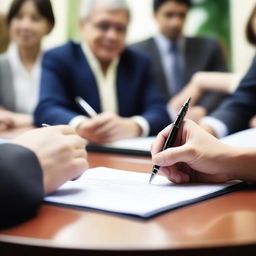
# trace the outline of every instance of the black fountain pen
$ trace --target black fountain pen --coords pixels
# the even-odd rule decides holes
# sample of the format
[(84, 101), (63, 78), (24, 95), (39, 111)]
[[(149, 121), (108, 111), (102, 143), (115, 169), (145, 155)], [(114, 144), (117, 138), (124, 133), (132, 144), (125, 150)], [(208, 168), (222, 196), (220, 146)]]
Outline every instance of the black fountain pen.
[[(172, 125), (168, 136), (167, 140), (166, 140), (162, 150), (163, 151), (168, 148), (173, 146), (175, 141), (181, 124), (185, 116), (188, 109), (191, 98), (189, 98), (184, 104), (180, 110), (175, 121)], [(156, 165), (154, 165), (152, 169), (152, 173), (150, 178), (149, 183), (150, 184), (158, 172), (160, 166)]]

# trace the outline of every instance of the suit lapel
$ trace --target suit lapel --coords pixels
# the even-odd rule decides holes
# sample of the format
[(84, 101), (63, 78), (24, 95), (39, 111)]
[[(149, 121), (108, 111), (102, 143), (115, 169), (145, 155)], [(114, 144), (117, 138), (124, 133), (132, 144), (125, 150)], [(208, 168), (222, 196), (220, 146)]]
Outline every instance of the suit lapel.
[(164, 72), (164, 69), (162, 63), (160, 54), (157, 46), (155, 42), (154, 38), (150, 38), (147, 43), (147, 52), (150, 53), (154, 70), (156, 71), (155, 75), (157, 78), (157, 82), (158, 80), (160, 84), (159, 85), (161, 90), (165, 95), (169, 94), (168, 87), (166, 79)]
[(102, 108), (100, 102), (99, 92), (97, 82), (92, 70), (82, 49), (80, 45), (79, 54), (79, 62), (78, 67), (79, 65), (79, 70), (81, 70), (81, 74), (82, 78), (81, 81), (85, 81), (83, 85), (78, 85), (78, 91), (79, 91), (78, 95), (82, 97), (86, 100), (88, 104), (92, 106), (97, 113), (98, 113), (102, 112)]
[(197, 49), (196, 51), (197, 45), (194, 44), (193, 40), (192, 40), (189, 38), (185, 38), (185, 53), (184, 51), (185, 57), (185, 65), (184, 80), (185, 84), (189, 81), (192, 76), (194, 72), (194, 68), (197, 60)]
[(117, 103), (118, 110), (118, 114), (122, 116), (127, 116), (126, 110), (127, 112), (128, 107), (131, 103), (132, 95), (130, 95), (131, 91), (131, 84), (129, 72), (129, 67), (127, 67), (122, 55), (120, 59), (120, 61), (117, 68), (116, 93), (117, 93), (116, 97), (118, 104)]

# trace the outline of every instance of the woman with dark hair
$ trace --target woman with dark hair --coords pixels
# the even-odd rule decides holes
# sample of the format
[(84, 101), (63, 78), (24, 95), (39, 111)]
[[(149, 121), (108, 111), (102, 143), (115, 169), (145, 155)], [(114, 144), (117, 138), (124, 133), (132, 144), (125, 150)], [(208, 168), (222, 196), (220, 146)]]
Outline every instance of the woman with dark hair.
[(11, 41), (11, 45), (5, 54), (0, 55), (0, 131), (5, 131), (11, 128), (20, 128), (32, 126), (32, 114), (37, 103), (38, 99), (39, 84), (41, 75), (41, 63), (42, 55), (41, 44), (42, 40), (53, 28), (55, 21), (53, 12), (50, 0), (14, 0), (12, 3), (6, 19)]

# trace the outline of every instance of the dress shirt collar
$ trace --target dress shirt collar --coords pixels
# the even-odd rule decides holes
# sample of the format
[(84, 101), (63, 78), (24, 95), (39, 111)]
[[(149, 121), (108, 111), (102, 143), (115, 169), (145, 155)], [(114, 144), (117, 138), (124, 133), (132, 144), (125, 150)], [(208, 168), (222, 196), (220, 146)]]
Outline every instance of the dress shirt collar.
[(87, 43), (86, 42), (82, 42), (81, 45), (83, 52), (86, 57), (89, 64), (94, 73), (99, 74), (103, 77), (108, 77), (110, 73), (115, 72), (116, 72), (119, 61), (119, 59), (118, 57), (112, 61), (108, 68), (106, 75), (104, 75), (99, 61), (91, 50)]
[(7, 53), (8, 59), (14, 72), (21, 72), (24, 74), (33, 75), (33, 74), (38, 72), (38, 69), (41, 69), (42, 53), (40, 52), (34, 65), (30, 73), (27, 69), (26, 69), (21, 61), (19, 54), (17, 45), (13, 43), (9, 46)]
[[(170, 50), (171, 46), (173, 43), (172, 41), (162, 34), (157, 34), (154, 38), (159, 50), (160, 50), (161, 54), (165, 55), (166, 54), (170, 54)], [(185, 39), (184, 37), (180, 37), (177, 41), (177, 45), (180, 50), (183, 51), (185, 46)]]

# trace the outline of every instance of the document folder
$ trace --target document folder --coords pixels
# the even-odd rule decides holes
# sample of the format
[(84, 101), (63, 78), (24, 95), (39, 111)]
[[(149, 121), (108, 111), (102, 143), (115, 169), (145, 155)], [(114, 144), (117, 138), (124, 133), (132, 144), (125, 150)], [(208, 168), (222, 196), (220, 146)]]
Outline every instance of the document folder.
[(222, 184), (189, 184), (175, 185), (162, 176), (158, 175), (155, 179), (152, 184), (148, 184), (149, 177), (150, 173), (141, 173), (119, 170), (102, 167), (87, 170), (78, 180), (68, 182), (59, 188), (56, 192), (51, 195), (46, 197), (45, 201), (49, 203), (60, 204), (97, 210), (117, 214), (136, 217), (146, 219), (170, 210), (185, 206), (239, 189), (246, 184), (239, 181), (234, 181)]

